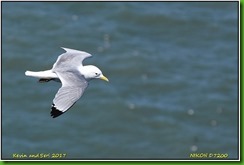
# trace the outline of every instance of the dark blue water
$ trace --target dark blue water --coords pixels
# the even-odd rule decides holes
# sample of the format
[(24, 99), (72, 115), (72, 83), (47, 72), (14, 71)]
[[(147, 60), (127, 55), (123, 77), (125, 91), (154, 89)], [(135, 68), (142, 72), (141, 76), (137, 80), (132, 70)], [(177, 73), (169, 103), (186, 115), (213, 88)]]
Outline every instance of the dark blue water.
[[(190, 159), (191, 153), (223, 154), (228, 155), (227, 159), (236, 159), (238, 155), (238, 54), (238, 2), (233, 2), (2, 2), (2, 159), (14, 159), (13, 154), (23, 154), (27, 155), (46, 154), (51, 158), (52, 153), (65, 154), (64, 159)], [(93, 58), (85, 60), (85, 64), (92, 64), (98, 66), (109, 79), (109, 83), (97, 80), (92, 81), (82, 98), (66, 113), (55, 119), (50, 118), (50, 111), (51, 103), (61, 84), (54, 82), (39, 84), (36, 79), (24, 76), (24, 71), (29, 70), (36, 71), (50, 69), (57, 58), (63, 51), (60, 46), (86, 51), (92, 54)]]

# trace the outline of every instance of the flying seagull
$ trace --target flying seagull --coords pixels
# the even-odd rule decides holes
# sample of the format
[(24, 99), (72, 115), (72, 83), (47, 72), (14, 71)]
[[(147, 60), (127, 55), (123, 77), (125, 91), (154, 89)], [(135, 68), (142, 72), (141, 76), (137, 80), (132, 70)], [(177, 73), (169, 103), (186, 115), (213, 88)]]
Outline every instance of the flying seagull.
[(82, 51), (66, 48), (60, 47), (66, 51), (66, 52), (60, 55), (57, 60), (53, 65), (52, 69), (48, 70), (35, 72), (31, 71), (26, 71), (24, 75), (39, 78), (39, 82), (47, 82), (51, 80), (63, 83), (61, 87), (56, 94), (51, 108), (51, 117), (55, 118), (66, 112), (66, 111), (70, 109), (83, 94), (85, 90), (88, 86), (90, 80), (97, 78), (104, 80), (108, 82), (109, 81), (102, 73), (100, 69), (93, 65), (89, 65), (83, 66), (83, 60), (92, 56), (91, 54)]

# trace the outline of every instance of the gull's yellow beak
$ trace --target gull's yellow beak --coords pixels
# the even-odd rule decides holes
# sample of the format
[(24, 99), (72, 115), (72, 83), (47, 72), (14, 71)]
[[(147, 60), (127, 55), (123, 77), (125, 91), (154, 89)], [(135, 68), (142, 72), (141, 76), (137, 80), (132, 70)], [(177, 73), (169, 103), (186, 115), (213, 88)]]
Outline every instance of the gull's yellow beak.
[(108, 78), (103, 75), (101, 75), (100, 79), (105, 81), (109, 82)]

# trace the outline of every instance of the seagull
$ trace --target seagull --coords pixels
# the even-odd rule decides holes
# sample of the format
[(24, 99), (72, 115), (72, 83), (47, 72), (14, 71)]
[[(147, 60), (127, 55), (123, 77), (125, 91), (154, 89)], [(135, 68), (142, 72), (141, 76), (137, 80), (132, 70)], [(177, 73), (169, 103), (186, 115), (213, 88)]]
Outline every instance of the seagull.
[(36, 72), (27, 70), (25, 73), (26, 76), (30, 76), (32, 77), (39, 78), (39, 82), (47, 82), (52, 80), (63, 84), (56, 94), (51, 107), (51, 117), (55, 118), (61, 115), (71, 108), (76, 102), (83, 94), (85, 90), (88, 86), (90, 80), (95, 79), (100, 79), (109, 82), (109, 80), (104, 76), (99, 68), (93, 65), (89, 65), (83, 66), (83, 60), (92, 56), (92, 55), (86, 52), (67, 48), (60, 47), (65, 50), (65, 53), (61, 54), (50, 70), (40, 71)]

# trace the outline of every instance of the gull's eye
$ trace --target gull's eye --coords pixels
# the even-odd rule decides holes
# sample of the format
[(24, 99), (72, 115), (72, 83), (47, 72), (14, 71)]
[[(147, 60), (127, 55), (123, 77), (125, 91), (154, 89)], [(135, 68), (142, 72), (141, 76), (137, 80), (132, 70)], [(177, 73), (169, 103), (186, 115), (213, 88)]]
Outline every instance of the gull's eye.
[(96, 73), (94, 74), (97, 76), (100, 74)]

